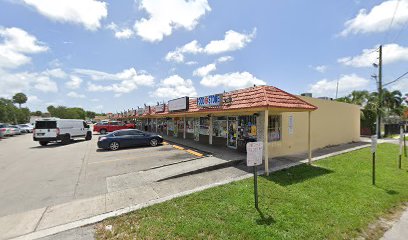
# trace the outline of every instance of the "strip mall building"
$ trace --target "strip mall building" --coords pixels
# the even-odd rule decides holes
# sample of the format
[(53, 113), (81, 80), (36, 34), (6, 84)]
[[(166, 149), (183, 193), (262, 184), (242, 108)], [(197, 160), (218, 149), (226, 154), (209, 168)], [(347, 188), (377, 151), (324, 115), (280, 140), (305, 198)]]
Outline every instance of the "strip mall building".
[[(264, 159), (278, 156), (308, 152), (311, 160), (311, 153), (313, 149), (355, 141), (359, 141), (360, 121), (360, 111), (359, 106), (333, 101), (293, 95), (272, 86), (256, 86), (239, 90), (195, 98), (184, 97), (168, 101), (169, 103), (130, 110), (125, 113), (110, 115), (111, 119), (134, 121), (139, 129), (213, 145), (224, 146), (239, 150), (245, 148), (245, 143), (249, 141), (264, 141)], [(267, 160), (264, 168), (268, 169)]]

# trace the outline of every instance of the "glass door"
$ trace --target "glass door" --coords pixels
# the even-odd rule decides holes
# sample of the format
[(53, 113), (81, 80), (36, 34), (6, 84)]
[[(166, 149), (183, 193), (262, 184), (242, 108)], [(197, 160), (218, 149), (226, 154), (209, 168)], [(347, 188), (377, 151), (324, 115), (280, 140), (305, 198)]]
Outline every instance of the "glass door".
[(228, 147), (236, 149), (237, 147), (237, 136), (238, 124), (237, 117), (228, 117), (227, 122), (228, 128), (228, 132), (227, 145)]

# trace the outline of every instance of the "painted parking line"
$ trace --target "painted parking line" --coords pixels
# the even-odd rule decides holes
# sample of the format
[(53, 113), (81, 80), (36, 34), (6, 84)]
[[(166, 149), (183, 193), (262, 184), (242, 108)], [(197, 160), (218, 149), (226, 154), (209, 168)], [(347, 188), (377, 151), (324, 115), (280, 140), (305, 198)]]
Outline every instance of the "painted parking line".
[(200, 157), (205, 156), (203, 154), (189, 149), (185, 151), (193, 155)]
[(184, 150), (184, 148), (180, 146), (176, 145), (172, 145), (173, 148), (180, 150)]
[(198, 157), (202, 157), (205, 155), (203, 154), (198, 152), (190, 149), (186, 149), (180, 146), (176, 145), (172, 145), (173, 148), (180, 150), (182, 150), (188, 153)]

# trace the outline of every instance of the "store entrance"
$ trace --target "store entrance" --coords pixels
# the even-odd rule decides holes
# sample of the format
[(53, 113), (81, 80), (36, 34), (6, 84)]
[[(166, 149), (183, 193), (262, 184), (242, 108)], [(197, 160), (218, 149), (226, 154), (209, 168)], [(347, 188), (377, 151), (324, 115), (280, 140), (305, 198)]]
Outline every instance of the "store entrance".
[(228, 130), (227, 145), (229, 147), (235, 149), (237, 148), (237, 135), (238, 125), (237, 127), (238, 122), (237, 117), (228, 117), (227, 122), (228, 126)]

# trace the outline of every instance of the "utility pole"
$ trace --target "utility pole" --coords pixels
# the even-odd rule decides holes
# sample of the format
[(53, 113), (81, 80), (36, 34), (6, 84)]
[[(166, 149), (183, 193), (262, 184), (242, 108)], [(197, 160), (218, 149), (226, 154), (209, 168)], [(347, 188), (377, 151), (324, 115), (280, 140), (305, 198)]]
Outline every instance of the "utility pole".
[(378, 99), (377, 118), (376, 130), (377, 132), (377, 138), (380, 139), (381, 137), (381, 116), (382, 100), (383, 96), (382, 95), (383, 90), (382, 87), (382, 45), (380, 45), (379, 48), (379, 55), (378, 74)]
[(336, 93), (335, 99), (339, 98), (338, 97), (338, 90), (339, 84), (339, 80), (337, 80)]

